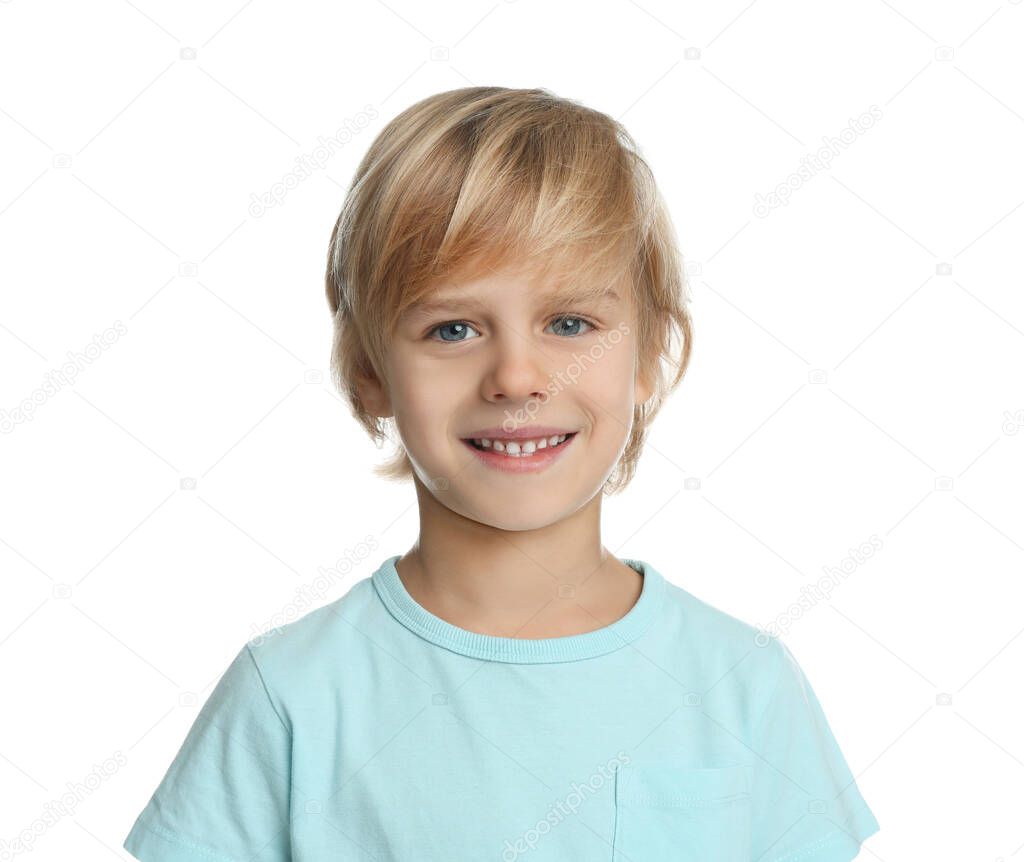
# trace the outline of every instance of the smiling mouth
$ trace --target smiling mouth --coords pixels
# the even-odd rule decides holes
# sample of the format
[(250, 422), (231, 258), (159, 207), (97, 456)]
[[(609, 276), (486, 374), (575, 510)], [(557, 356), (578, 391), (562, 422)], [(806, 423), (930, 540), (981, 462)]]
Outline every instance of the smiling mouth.
[(500, 453), (508, 457), (528, 457), (539, 451), (559, 448), (572, 439), (578, 431), (565, 434), (524, 440), (476, 438), (463, 438), (465, 443), (480, 451)]

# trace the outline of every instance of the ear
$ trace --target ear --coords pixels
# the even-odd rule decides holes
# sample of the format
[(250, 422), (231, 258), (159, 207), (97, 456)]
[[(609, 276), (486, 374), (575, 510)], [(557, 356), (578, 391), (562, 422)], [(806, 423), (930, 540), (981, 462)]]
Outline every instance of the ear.
[(367, 412), (374, 416), (385, 418), (393, 416), (393, 411), (389, 395), (386, 388), (376, 376), (369, 376), (357, 375), (355, 382), (355, 387), (360, 400)]
[(651, 382), (649, 381), (646, 369), (638, 368), (635, 383), (635, 404), (638, 406), (648, 400), (653, 394), (653, 387)]

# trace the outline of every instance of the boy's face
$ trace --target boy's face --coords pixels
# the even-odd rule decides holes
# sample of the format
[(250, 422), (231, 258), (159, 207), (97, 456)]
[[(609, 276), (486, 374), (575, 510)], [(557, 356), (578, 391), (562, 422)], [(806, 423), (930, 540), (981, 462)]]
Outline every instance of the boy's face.
[[(440, 503), (466, 517), (505, 530), (528, 530), (554, 523), (577, 511), (598, 494), (622, 453), (632, 430), (634, 406), (646, 400), (652, 392), (638, 376), (631, 302), (626, 283), (609, 284), (614, 295), (569, 305), (554, 300), (555, 291), (528, 273), (506, 269), (437, 284), (424, 302), (448, 302), (444, 308), (413, 307), (400, 318), (386, 361), (388, 385), (366, 384), (361, 393), (368, 409), (380, 416), (392, 416), (419, 480)], [(551, 446), (551, 435), (531, 428), (559, 429), (575, 435), (557, 446)], [(488, 436), (490, 446), (479, 452), (471, 440), (494, 426), (502, 433)], [(518, 440), (520, 458), (508, 453), (510, 432), (528, 432), (528, 438)], [(538, 446), (530, 456), (528, 439)]]

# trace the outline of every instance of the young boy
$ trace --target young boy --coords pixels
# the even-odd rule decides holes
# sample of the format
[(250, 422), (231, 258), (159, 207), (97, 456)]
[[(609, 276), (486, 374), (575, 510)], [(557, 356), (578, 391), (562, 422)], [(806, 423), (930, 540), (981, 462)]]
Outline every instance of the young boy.
[(601, 500), (630, 482), (649, 422), (686, 370), (693, 338), (673, 230), (651, 175), (629, 134), (612, 118), (541, 90), (472, 87), (430, 96), (401, 113), (376, 138), (358, 169), (331, 238), (326, 288), (336, 330), (331, 367), (358, 420), (380, 442), (393, 424), (400, 438), (398, 457), (379, 473), (413, 479), (420, 515), (420, 538), (406, 554), (389, 557), (341, 598), (245, 644), (223, 675), (123, 846), (142, 862), (336, 862), (350, 860), (717, 862), (849, 862), (879, 825), (860, 794), (807, 679), (783, 643), (697, 599), (642, 559), (617, 559), (600, 543)]

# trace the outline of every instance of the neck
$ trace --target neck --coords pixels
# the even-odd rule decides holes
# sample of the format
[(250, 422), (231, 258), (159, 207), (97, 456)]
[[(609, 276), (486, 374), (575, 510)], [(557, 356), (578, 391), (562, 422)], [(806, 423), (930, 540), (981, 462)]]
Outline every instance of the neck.
[(420, 503), (421, 531), (416, 544), (395, 564), (406, 590), (423, 608), (452, 624), (471, 631), (505, 637), (536, 638), (578, 634), (607, 626), (619, 619), (635, 604), (642, 587), (642, 577), (606, 550), (600, 542), (600, 495), (566, 518), (534, 530), (506, 531), (465, 518), (441, 504), (416, 480)]

